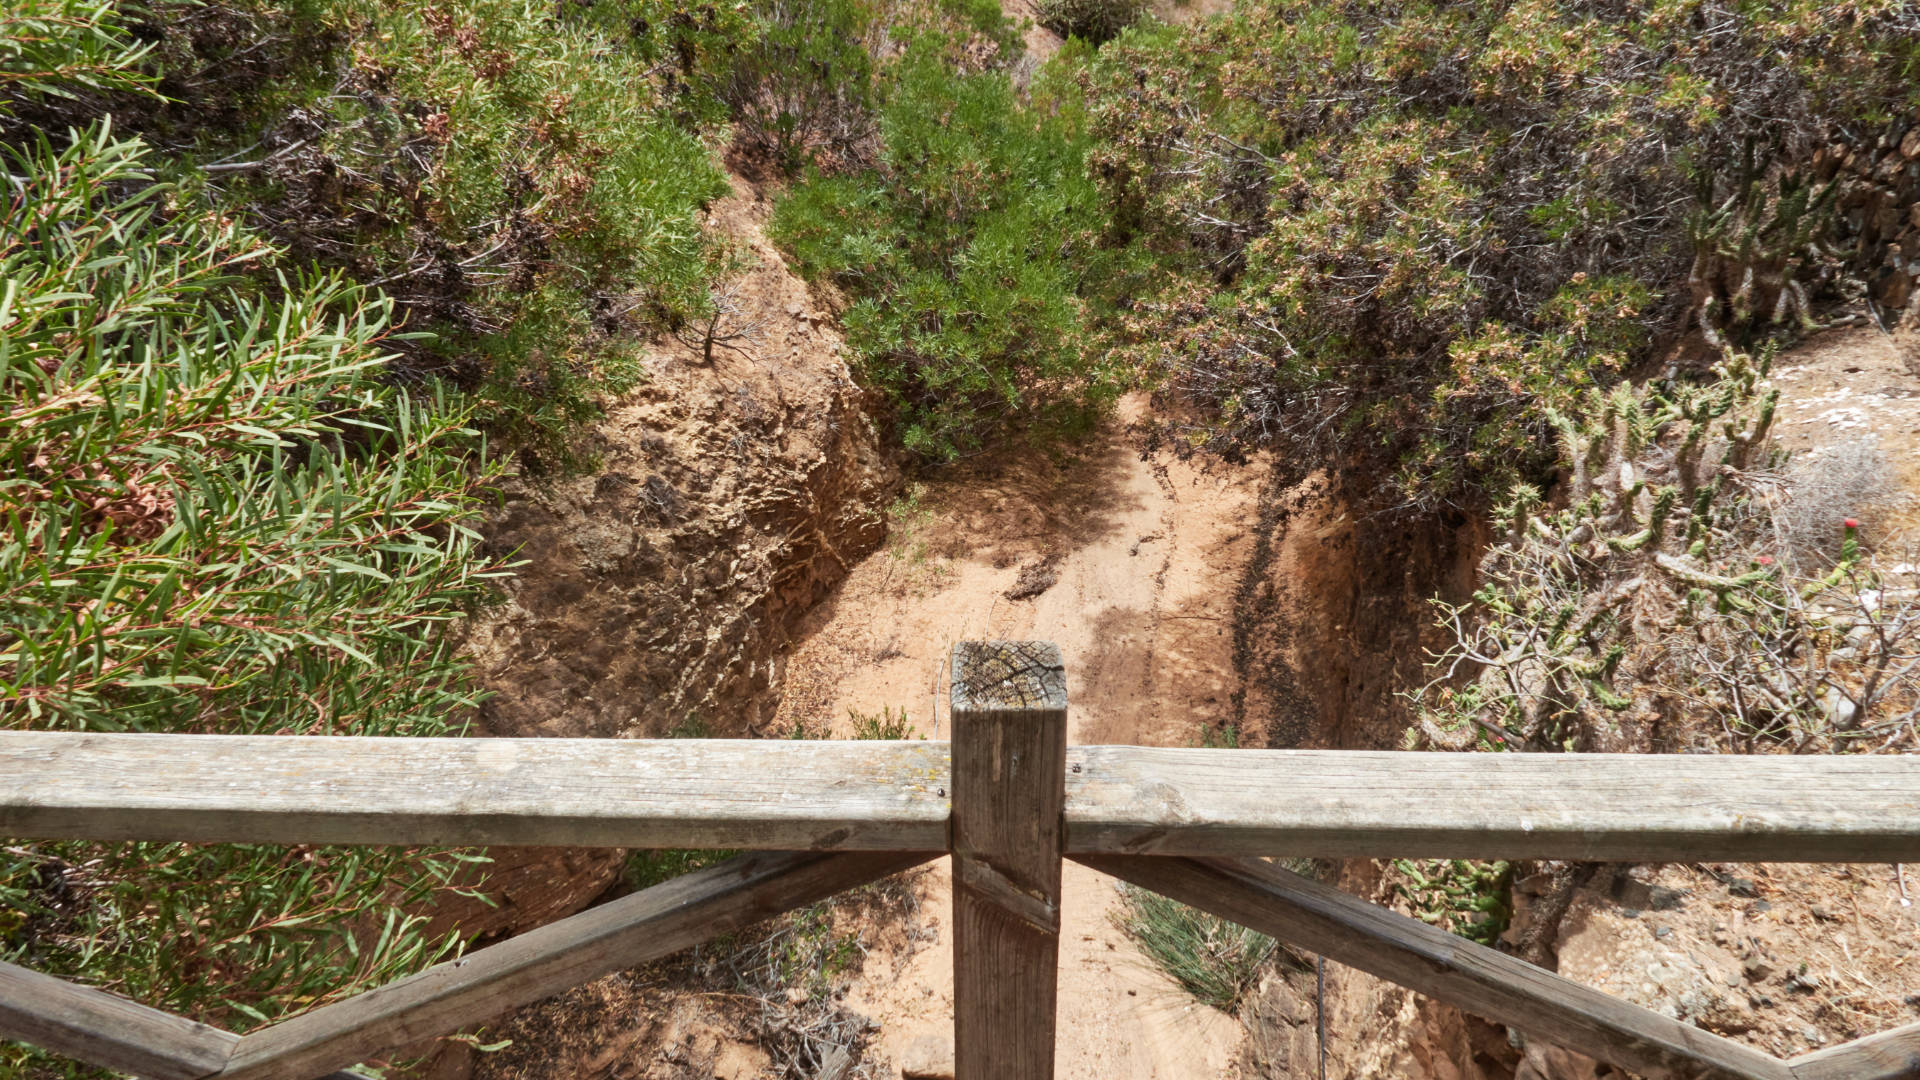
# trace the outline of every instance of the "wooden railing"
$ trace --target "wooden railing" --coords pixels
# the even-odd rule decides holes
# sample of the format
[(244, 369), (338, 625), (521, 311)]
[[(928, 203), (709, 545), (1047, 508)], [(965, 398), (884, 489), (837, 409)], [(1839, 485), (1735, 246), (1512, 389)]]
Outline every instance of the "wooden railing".
[(1441, 754), (1068, 747), (1064, 667), (1048, 643), (964, 643), (954, 652), (953, 743), (405, 739), (0, 733), (0, 838), (433, 845), (558, 845), (745, 849), (752, 852), (240, 1037), (18, 967), (0, 964), (0, 1036), (154, 1080), (312, 1080), (402, 1045), (455, 1032), (511, 1009), (951, 852), (954, 861), (955, 1045), (959, 1080), (1035, 1080), (1052, 1076), (1061, 861), (1067, 857), (1526, 1033), (1640, 1073), (1761, 1080), (1887, 1080), (1920, 1077), (1920, 1024), (1786, 1061), (1626, 1002), (1281, 869), (1265, 856), (1521, 858), (1596, 860), (1920, 861), (1920, 760), (1908, 757)]

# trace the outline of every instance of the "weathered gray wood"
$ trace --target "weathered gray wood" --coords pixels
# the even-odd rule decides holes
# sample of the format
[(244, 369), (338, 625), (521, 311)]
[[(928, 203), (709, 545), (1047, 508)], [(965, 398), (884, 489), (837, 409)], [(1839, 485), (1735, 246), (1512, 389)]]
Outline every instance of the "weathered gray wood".
[(1078, 861), (1164, 895), (1295, 944), (1538, 1038), (1632, 1070), (1685, 1077), (1795, 1080), (1786, 1062), (1643, 1008), (1289, 872), (1264, 861), (1080, 855)]
[(0, 732), (0, 837), (314, 843), (674, 847), (773, 850), (942, 850), (946, 845), (946, 746), (926, 742), (528, 739), (422, 739)]
[[(0, 837), (392, 844), (529, 844), (818, 850), (934, 850), (946, 846), (948, 748), (942, 743), (302, 738), (0, 732)], [(1455, 754), (1076, 747), (1068, 755), (1067, 851), (1086, 853), (1768, 861), (1920, 861), (1920, 757)]]
[(1796, 1080), (1920, 1080), (1920, 1022), (1790, 1059), (1788, 1063)]
[(957, 1080), (1049, 1080), (1053, 1075), (1066, 734), (1066, 686), (1059, 649), (1046, 642), (964, 642), (955, 647), (952, 664), (955, 1043)]
[(0, 1039), (16, 1039), (94, 1066), (121, 1071), (150, 1080), (195, 1080), (215, 1073), (225, 1066), (239, 1038), (228, 1032), (147, 1007), (117, 996), (6, 963), (0, 963)]
[(915, 865), (928, 856), (896, 853), (764, 853), (745, 855), (557, 922), (349, 999), (245, 1035), (220, 1080), (304, 1080), (369, 1058), (393, 1047), (443, 1035), (606, 974), (656, 959), (754, 922)]
[(1920, 861), (1920, 756), (1831, 757), (1670, 755), (1480, 754), (1079, 747), (1070, 752), (1067, 811), (1068, 851), (1194, 855), (1513, 858), (1642, 861)]

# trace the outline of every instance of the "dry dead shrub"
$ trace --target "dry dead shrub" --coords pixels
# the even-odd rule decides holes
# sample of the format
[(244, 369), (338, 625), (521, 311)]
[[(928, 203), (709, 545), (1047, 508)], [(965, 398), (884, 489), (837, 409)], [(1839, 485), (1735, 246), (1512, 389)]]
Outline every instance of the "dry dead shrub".
[(1825, 569), (1840, 560), (1846, 520), (1857, 520), (1862, 535), (1870, 542), (1878, 538), (1882, 518), (1902, 499), (1892, 461), (1871, 435), (1817, 449), (1793, 461), (1784, 476), (1785, 496), (1771, 518), (1782, 553), (1794, 570), (1809, 572)]

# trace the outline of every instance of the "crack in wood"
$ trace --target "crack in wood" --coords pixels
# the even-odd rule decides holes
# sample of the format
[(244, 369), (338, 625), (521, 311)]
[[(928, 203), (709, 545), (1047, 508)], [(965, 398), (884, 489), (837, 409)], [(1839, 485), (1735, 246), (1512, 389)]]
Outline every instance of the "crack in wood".
[(1056, 644), (1044, 641), (966, 641), (955, 644), (952, 661), (953, 680), (952, 707), (956, 710), (1015, 710), (1060, 709), (1066, 707), (1066, 684), (1063, 660)]

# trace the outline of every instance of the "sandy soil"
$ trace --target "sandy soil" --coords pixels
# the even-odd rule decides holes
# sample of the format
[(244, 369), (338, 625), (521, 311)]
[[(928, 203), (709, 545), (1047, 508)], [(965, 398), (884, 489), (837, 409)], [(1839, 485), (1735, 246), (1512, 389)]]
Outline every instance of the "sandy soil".
[[(1772, 370), (1770, 384), (1781, 389), (1782, 398), (1773, 432), (1776, 443), (1793, 453), (1807, 453), (1841, 442), (1869, 436), (1892, 460), (1906, 491), (1920, 493), (1920, 340), (1920, 330), (1906, 329), (1892, 336), (1867, 325), (1820, 334), (1779, 358)], [(1920, 517), (1904, 515), (1908, 527), (1920, 522)]]
[[(1233, 585), (1251, 550), (1256, 484), (1252, 470), (1204, 472), (1191, 465), (1142, 457), (1124, 426), (1144, 405), (1131, 399), (1117, 424), (1075, 457), (1055, 461), (1037, 457), (982, 470), (965, 470), (920, 489), (896, 508), (891, 545), (862, 563), (803, 626), (804, 638), (787, 661), (787, 694), (777, 723), (850, 732), (849, 710), (869, 715), (902, 708), (920, 736), (947, 736), (945, 662), (953, 642), (971, 638), (1051, 639), (1060, 646), (1068, 666), (1071, 741), (1189, 745), (1228, 715), (1233, 675), (1229, 625)], [(1070, 864), (1065, 870), (1057, 1069), (1061, 1080), (1230, 1076), (1244, 1031), (1235, 1020), (1195, 1003), (1141, 957), (1113, 921), (1120, 896), (1112, 879)], [(848, 993), (848, 1005), (879, 1022), (878, 1052), (909, 1065), (950, 1052), (951, 940), (942, 932), (938, 945), (916, 952), (903, 969), (872, 961)], [(950, 903), (950, 880), (944, 862), (921, 882), (923, 917), (944, 928)], [(1054, 583), (1030, 599), (1008, 600), (1019, 581), (1043, 581), (1050, 572)]]

